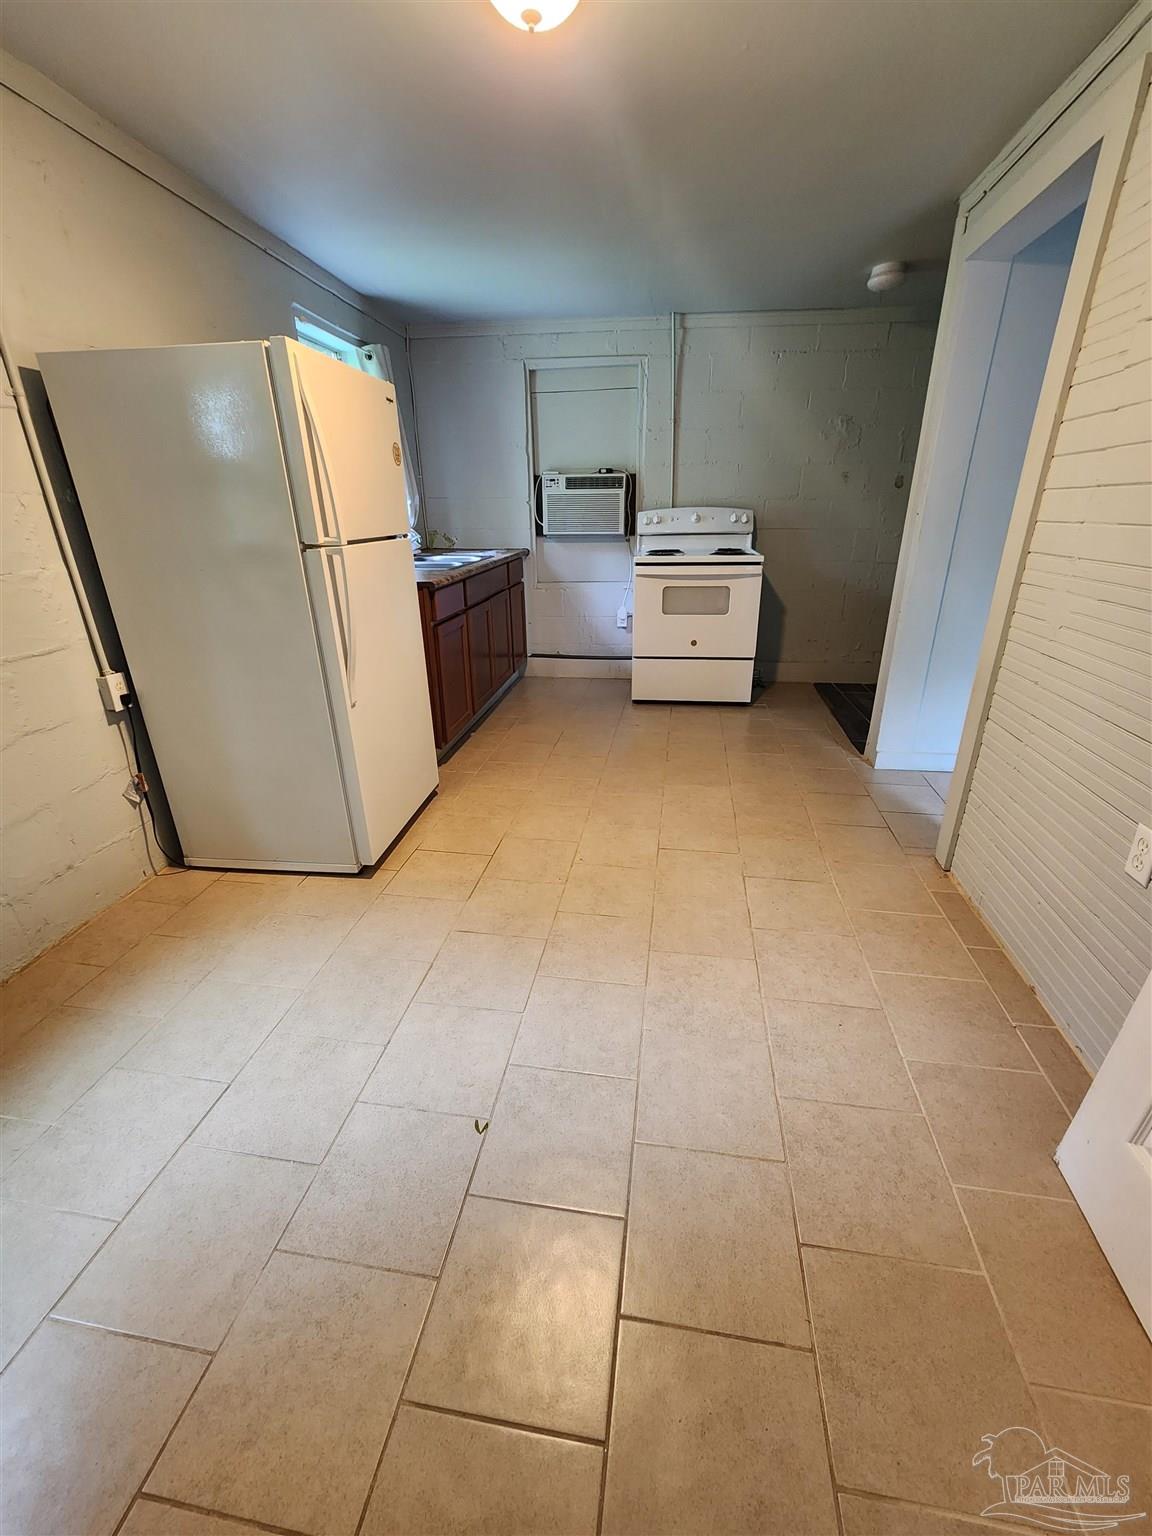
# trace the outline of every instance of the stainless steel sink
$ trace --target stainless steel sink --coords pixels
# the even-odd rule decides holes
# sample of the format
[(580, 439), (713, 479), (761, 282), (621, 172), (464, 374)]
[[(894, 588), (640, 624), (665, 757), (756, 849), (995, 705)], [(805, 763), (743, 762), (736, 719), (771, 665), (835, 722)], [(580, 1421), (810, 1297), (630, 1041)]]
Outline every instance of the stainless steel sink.
[(498, 555), (501, 551), (488, 551), (454, 552), (446, 551), (444, 552), (421, 553), (414, 556), (415, 566), (431, 566), (447, 568), (478, 563)]

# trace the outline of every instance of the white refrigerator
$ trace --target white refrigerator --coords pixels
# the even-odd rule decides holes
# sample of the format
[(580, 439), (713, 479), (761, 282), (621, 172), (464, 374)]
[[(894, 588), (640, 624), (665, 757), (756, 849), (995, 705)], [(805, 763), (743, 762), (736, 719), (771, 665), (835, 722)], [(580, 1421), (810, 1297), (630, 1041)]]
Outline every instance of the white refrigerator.
[(437, 786), (438, 774), (405, 496), (401, 440), (393, 386), (285, 338), (254, 342), (41, 354), (43, 378), (188, 864), (246, 869), (351, 872), (375, 863)]

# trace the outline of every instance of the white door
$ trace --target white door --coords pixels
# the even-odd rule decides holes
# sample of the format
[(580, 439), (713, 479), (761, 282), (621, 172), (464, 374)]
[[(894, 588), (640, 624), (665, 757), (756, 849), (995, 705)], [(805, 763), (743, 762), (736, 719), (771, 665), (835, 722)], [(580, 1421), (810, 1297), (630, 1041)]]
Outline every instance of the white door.
[(754, 656), (762, 578), (759, 566), (737, 571), (681, 564), (675, 572), (641, 567), (638, 563), (635, 572), (634, 607), (634, 653), (640, 657), (746, 659)]
[(292, 482), (301, 542), (308, 545), (383, 537), (409, 532), (400, 430), (393, 385), (287, 338), (273, 338), (269, 345), (270, 366), (282, 424), (286, 457)]
[(406, 537), (306, 550), (304, 560), (315, 612), (343, 766), (347, 800), (359, 856), (363, 864), (374, 863), (439, 784), (426, 668), (411, 547)]
[(1143, 1326), (1152, 1336), (1152, 979), (1150, 975), (1057, 1150), (1055, 1159)]

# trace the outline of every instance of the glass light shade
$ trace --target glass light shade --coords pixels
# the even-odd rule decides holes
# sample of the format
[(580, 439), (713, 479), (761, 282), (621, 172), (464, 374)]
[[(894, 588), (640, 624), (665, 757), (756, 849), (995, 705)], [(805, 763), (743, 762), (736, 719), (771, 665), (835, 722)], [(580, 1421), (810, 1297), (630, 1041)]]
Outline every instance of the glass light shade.
[(498, 12), (513, 25), (522, 30), (532, 32), (548, 31), (562, 24), (575, 10), (580, 0), (490, 0)]

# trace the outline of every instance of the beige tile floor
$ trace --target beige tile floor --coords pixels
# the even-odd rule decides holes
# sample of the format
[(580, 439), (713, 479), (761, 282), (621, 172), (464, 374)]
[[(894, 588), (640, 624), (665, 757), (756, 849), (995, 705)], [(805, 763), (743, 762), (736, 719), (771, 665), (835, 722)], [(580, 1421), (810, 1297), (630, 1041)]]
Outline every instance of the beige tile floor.
[(1150, 1349), (1051, 1159), (1088, 1075), (930, 851), (947, 778), (867, 770), (808, 687), (777, 687), (753, 708), (631, 706), (617, 683), (528, 681), (519, 687), (444, 769), (441, 794), (374, 876), (348, 880), (182, 872), (156, 879), (43, 957), (4, 988), (6, 1051), (1, 1060), (4, 1536), (238, 1536), (264, 1529), (310, 1536), (672, 1536), (957, 1536), (982, 1529), (998, 1488), (972, 1460), (984, 1436), (1017, 1424), (1134, 1483), (1133, 1509), (1150, 1508)]

